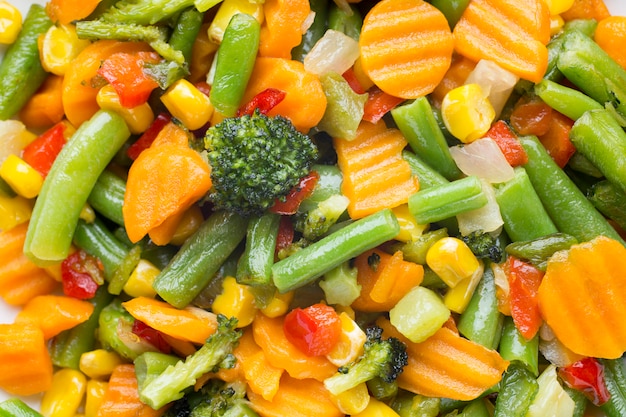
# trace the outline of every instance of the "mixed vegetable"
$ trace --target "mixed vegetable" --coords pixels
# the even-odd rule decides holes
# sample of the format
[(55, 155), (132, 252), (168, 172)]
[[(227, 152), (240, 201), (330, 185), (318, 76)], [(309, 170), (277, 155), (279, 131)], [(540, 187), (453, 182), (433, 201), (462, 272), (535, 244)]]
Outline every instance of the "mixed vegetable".
[(626, 157), (626, 17), (612, 16), (602, 0), (48, 0), (44, 7), (33, 3), (25, 16), (6, 0), (0, 0), (0, 42), (9, 46), (0, 66), (0, 298), (20, 309), (12, 323), (0, 324), (0, 388), (14, 398), (0, 402), (0, 416), (93, 417), (296, 417), (300, 416), (503, 417), (626, 415)]

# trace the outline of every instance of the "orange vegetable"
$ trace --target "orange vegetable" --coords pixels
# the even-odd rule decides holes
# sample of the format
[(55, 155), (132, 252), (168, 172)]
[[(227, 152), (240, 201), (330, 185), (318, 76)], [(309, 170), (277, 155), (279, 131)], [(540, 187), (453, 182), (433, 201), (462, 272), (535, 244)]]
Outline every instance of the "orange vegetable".
[(284, 372), (283, 368), (278, 367), (271, 365), (264, 352), (256, 343), (251, 329), (249, 327), (243, 334), (239, 341), (239, 345), (235, 349), (233, 353), (237, 357), (237, 361), (250, 390), (264, 399), (271, 402), (278, 391), (281, 378)]
[(464, 84), (466, 80), (474, 69), (477, 63), (467, 58), (457, 54), (453, 54), (451, 64), (443, 78), (430, 95), (432, 102), (435, 107), (440, 108), (444, 97), (451, 90)]
[(167, 219), (182, 213), (209, 191), (211, 187), (210, 167), (204, 158), (197, 152), (189, 147), (187, 133), (173, 123), (169, 123), (161, 130), (153, 143), (136, 158), (129, 171), (123, 208), (123, 215), (129, 239), (133, 242), (137, 242), (156, 227), (164, 223)]
[(594, 34), (594, 41), (610, 56), (624, 68), (626, 68), (626, 52), (623, 46), (626, 41), (626, 16), (610, 16), (599, 21)]
[(133, 364), (121, 364), (114, 369), (109, 380), (106, 392), (97, 413), (97, 417), (158, 417), (164, 414), (167, 406), (155, 411), (154, 409), (140, 401), (139, 397), (137, 380)]
[(257, 57), (252, 74), (241, 102), (246, 103), (259, 93), (269, 88), (273, 88), (286, 92), (285, 98), (268, 113), (269, 116), (281, 115), (290, 120), (299, 131), (306, 133), (314, 126), (318, 124), (325, 112), (327, 101), (318, 76), (306, 71), (302, 62), (289, 59), (268, 57)]
[(338, 158), (338, 165), (343, 175), (341, 191), (350, 201), (348, 212), (352, 219), (361, 218), (385, 208), (393, 208), (407, 202), (410, 195), (419, 190), (419, 183), (417, 177), (412, 174), (409, 165), (402, 157), (401, 153), (408, 143), (399, 130), (392, 128), (387, 128), (383, 120), (375, 124), (362, 121), (358, 128), (354, 139), (350, 141), (338, 138), (333, 139)]
[(50, 0), (46, 5), (46, 11), (52, 21), (66, 25), (72, 23), (73, 21), (82, 19), (88, 16), (93, 12), (100, 2), (102, 0)]
[(384, 0), (377, 3), (365, 16), (359, 41), (361, 63), (365, 73), (380, 89), (393, 96), (409, 99), (421, 97), (432, 92), (443, 78), (451, 63), (454, 43), (446, 17), (436, 8), (423, 0)]
[(312, 416), (321, 417), (343, 417), (344, 415), (337, 407), (322, 382), (314, 379), (296, 379), (286, 374), (281, 379), (279, 388), (272, 401), (268, 401), (250, 389), (247, 392), (252, 408), (263, 417), (308, 417)]
[(552, 111), (550, 127), (546, 133), (538, 137), (540, 141), (554, 161), (562, 168), (565, 166), (571, 157), (577, 151), (569, 137), (569, 133), (574, 123), (575, 122), (559, 112)]
[(544, 102), (538, 97), (522, 97), (515, 105), (510, 116), (510, 123), (514, 130), (520, 135), (533, 135), (540, 136), (546, 134), (551, 127), (553, 109)]
[(536, 334), (542, 323), (542, 319), (538, 303), (538, 289), (544, 274), (543, 272), (535, 267), (531, 264), (523, 261), (512, 256), (508, 256), (505, 266), (505, 270), (507, 274), (510, 289), (509, 300), (513, 321), (516, 327), (526, 340), (531, 340)]
[(598, 22), (610, 16), (610, 12), (606, 6), (603, 0), (574, 0), (573, 5), (566, 11), (561, 14), (561, 16), (565, 21), (569, 21), (579, 19), (594, 19)]
[(554, 332), (558, 340), (575, 353), (582, 355), (603, 358), (619, 358), (626, 350), (626, 324), (623, 319), (626, 309), (626, 305), (618, 300), (626, 298), (626, 248), (619, 242), (602, 235), (590, 241), (572, 246), (568, 251), (559, 251), (549, 259), (546, 272), (539, 288), (539, 306), (544, 319)]
[(548, 62), (548, 55), (546, 45), (550, 38), (550, 12), (545, 2), (541, 0), (529, 0), (524, 2), (509, 0), (472, 0), (467, 7), (453, 30), (455, 51), (460, 54), (477, 62), (481, 59), (488, 59), (522, 78), (538, 83), (542, 78), (546, 70)]
[(219, 45), (213, 42), (209, 39), (208, 32), (211, 22), (205, 22), (202, 26), (197, 37), (195, 39), (192, 49), (191, 60), (189, 64), (189, 68), (190, 74), (188, 78), (190, 82), (194, 84), (198, 82), (206, 80), (206, 76), (210, 69), (214, 54), (217, 50)]
[(67, 119), (76, 127), (90, 118), (99, 108), (96, 99), (97, 94), (102, 84), (102, 80), (98, 83), (97, 71), (104, 60), (112, 54), (120, 52), (132, 53), (152, 50), (146, 43), (138, 42), (127, 42), (107, 40), (101, 40), (93, 43), (81, 51), (68, 67), (63, 79), (62, 102)]
[(366, 312), (379, 312), (388, 311), (412, 288), (422, 283), (424, 271), (423, 266), (415, 263), (403, 260), (403, 253), (399, 251), (391, 255), (375, 248), (356, 257), (354, 264), (358, 271), (357, 281), (361, 286), (360, 296), (350, 305), (353, 309)]
[(168, 244), (172, 239), (175, 234), (179, 224), (186, 212), (186, 210), (172, 214), (168, 217), (159, 225), (155, 227), (148, 231), (149, 238), (157, 245), (161, 245), (162, 246)]
[(28, 323), (14, 323), (12, 324), (0, 324), (0, 388), (13, 395), (27, 396), (43, 392), (49, 389), (52, 381), (53, 367), (41, 329)]
[(29, 128), (47, 128), (61, 121), (64, 116), (64, 111), (62, 101), (62, 93), (63, 77), (58, 75), (50, 74), (36, 92), (26, 103), (19, 112), (19, 119)]
[(40, 328), (43, 332), (45, 340), (48, 340), (63, 331), (71, 328), (89, 319), (95, 306), (90, 302), (70, 297), (55, 295), (42, 295), (33, 298), (20, 310), (15, 319), (16, 322), (23, 322), (30, 323)]
[(301, 42), (303, 33), (302, 27), (311, 10), (310, 5), (308, 0), (266, 0), (263, 7), (264, 17), (264, 21), (261, 29), (259, 47), (259, 55), (266, 57), (275, 57), (289, 59), (291, 58), (291, 50)]
[(253, 334), (255, 342), (261, 347), (269, 363), (278, 368), (282, 368), (292, 377), (298, 379), (306, 379), (310, 378), (322, 381), (336, 372), (337, 368), (324, 356), (319, 356), (311, 357), (306, 355), (290, 342), (287, 339), (283, 331), (283, 325), (284, 317), (270, 318), (258, 312), (252, 324)]
[(448, 327), (443, 327), (430, 337), (421, 343), (413, 343), (404, 337), (385, 319), (380, 319), (376, 322), (382, 327), (386, 336), (396, 337), (407, 344), (408, 364), (397, 379), (398, 386), (411, 392), (430, 397), (441, 397), (465, 401), (475, 399), (500, 380), (509, 363), (501, 357), (497, 351), (488, 349), (481, 345), (464, 338)]
[(194, 307), (188, 307), (184, 309), (178, 309), (165, 302), (146, 297), (135, 297), (121, 304), (134, 318), (159, 331), (165, 334), (175, 338), (200, 344), (203, 344), (209, 336), (213, 334), (217, 329), (217, 320), (214, 314), (204, 310)]

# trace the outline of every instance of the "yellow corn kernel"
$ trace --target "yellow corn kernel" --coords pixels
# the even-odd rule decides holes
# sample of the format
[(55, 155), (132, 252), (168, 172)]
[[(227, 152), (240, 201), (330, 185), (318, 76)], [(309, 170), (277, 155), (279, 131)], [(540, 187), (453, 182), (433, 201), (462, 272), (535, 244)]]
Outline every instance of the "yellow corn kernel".
[(22, 15), (18, 8), (17, 8), (5, 0), (0, 0), (0, 44), (10, 44), (14, 43), (22, 28)]
[(238, 321), (237, 327), (241, 328), (250, 324), (254, 319), (257, 309), (254, 301), (255, 297), (247, 285), (239, 284), (233, 276), (227, 276), (222, 283), (223, 292), (216, 297), (212, 305), (212, 311), (217, 314), (222, 314), (228, 317), (235, 317)]
[(72, 60), (86, 47), (91, 43), (85, 39), (79, 39), (74, 26), (60, 24), (51, 26), (43, 36), (39, 40), (39, 44), (40, 58), (43, 68), (47, 71), (60, 76), (64, 75)]
[(142, 296), (151, 298), (156, 296), (156, 292), (152, 286), (156, 277), (160, 272), (160, 270), (150, 262), (144, 259), (140, 259), (140, 260), (128, 279), (123, 288), (125, 293), (133, 297), (140, 297)]
[(173, 116), (182, 122), (188, 129), (193, 130), (199, 129), (209, 121), (214, 111), (214, 108), (210, 101), (209, 97), (196, 88), (194, 85), (185, 79), (180, 79), (170, 86), (160, 98), (163, 103)]
[(122, 116), (128, 126), (131, 133), (135, 134), (139, 134), (145, 131), (151, 125), (154, 120), (154, 114), (149, 104), (145, 103), (132, 108), (127, 108), (122, 106), (118, 95), (113, 86), (107, 84), (98, 91), (97, 97), (97, 102), (100, 108), (113, 111)]
[(365, 410), (371, 399), (366, 383), (361, 383), (355, 387), (343, 392), (336, 396), (332, 396), (332, 399), (337, 407), (343, 414), (350, 415), (355, 415)]
[(114, 351), (110, 351), (103, 349), (96, 349), (91, 351), (86, 352), (81, 355), (79, 363), (79, 368), (84, 374), (93, 379), (108, 379), (113, 371), (115, 367), (123, 363), (122, 357)]
[(64, 368), (54, 373), (50, 389), (46, 391), (41, 401), (41, 412), (44, 417), (73, 417), (76, 413), (83, 399), (86, 389), (87, 380), (84, 374), (80, 371), (69, 368)]
[(374, 398), (371, 398), (366, 408), (361, 412), (352, 415), (352, 417), (401, 417), (392, 408), (383, 402)]
[(550, 12), (552, 16), (561, 14), (571, 8), (575, 0), (546, 0), (546, 3)]
[(459, 239), (454, 237), (444, 237), (433, 244), (428, 250), (426, 256), (426, 263), (451, 289), (463, 280), (472, 276), (481, 265), (466, 243)]
[(41, 174), (18, 156), (11, 153), (4, 161), (0, 167), (0, 177), (19, 195), (28, 199), (33, 198), (37, 196), (43, 184), (43, 178)]
[(105, 393), (108, 387), (108, 382), (96, 380), (92, 379), (87, 382), (85, 403), (84, 410), (84, 417), (96, 417), (99, 408), (103, 401)]
[(563, 18), (559, 15), (552, 15), (550, 19), (550, 35), (553, 36), (557, 34), (562, 30), (565, 23)]
[(450, 133), (464, 143), (469, 143), (483, 136), (488, 131), (495, 116), (495, 111), (488, 99), (488, 92), (485, 92), (477, 83), (469, 83), (453, 89), (445, 95), (441, 105), (441, 112), (442, 118), (446, 127)]
[(194, 205), (185, 211), (185, 212), (177, 227), (175, 232), (170, 241), (171, 244), (176, 245), (182, 245), (188, 237), (192, 235), (200, 226), (203, 223), (204, 219), (201, 209), (198, 205)]
[(480, 266), (471, 276), (464, 279), (457, 284), (454, 288), (450, 288), (443, 297), (444, 303), (451, 311), (461, 314), (466, 308), (483, 274), (484, 268), (482, 262), (479, 262)]
[(394, 239), (404, 242), (415, 241), (422, 235), (427, 228), (429, 224), (418, 224), (408, 208), (408, 204), (403, 204), (392, 209), (393, 212), (397, 219), (400, 226), (400, 232)]
[(326, 356), (329, 361), (338, 367), (343, 366), (357, 359), (363, 352), (363, 346), (366, 340), (366, 334), (354, 320), (345, 312), (341, 312), (339, 316), (341, 323), (341, 331), (340, 339), (330, 352)]
[(294, 295), (292, 291), (288, 291), (290, 292), (282, 293), (276, 292), (273, 297), (266, 306), (259, 310), (266, 316), (272, 318), (278, 317), (284, 315), (288, 311), (289, 307)]
[(5, 195), (4, 193), (0, 192), (0, 230), (8, 230), (29, 220), (32, 214), (33, 202), (30, 200), (18, 195), (13, 197)]
[(264, 18), (263, 7), (263, 2), (259, 2), (247, 0), (224, 0), (220, 6), (211, 24), (208, 29), (208, 36), (211, 41), (218, 44), (222, 41), (225, 30), (233, 16), (238, 13), (245, 13), (251, 15), (261, 23), (262, 23)]

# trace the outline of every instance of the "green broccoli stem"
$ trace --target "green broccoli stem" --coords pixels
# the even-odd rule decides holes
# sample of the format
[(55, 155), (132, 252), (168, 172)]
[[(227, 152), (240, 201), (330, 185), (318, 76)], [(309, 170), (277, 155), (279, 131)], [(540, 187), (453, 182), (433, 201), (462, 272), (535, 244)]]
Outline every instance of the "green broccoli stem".
[(267, 286), (272, 285), (271, 276), (271, 269), (274, 262), (274, 258), (280, 220), (280, 215), (268, 212), (258, 217), (251, 218), (248, 224), (246, 238), (245, 249), (237, 265), (236, 278), (239, 283), (255, 286)]
[(400, 232), (400, 227), (396, 218), (390, 209), (385, 209), (358, 220), (332, 233), (276, 263), (272, 267), (272, 278), (275, 286), (282, 293), (304, 286), (344, 262), (395, 237)]
[(43, 417), (41, 414), (27, 404), (21, 399), (17, 398), (10, 398), (1, 402), (0, 403), (0, 417)]
[(164, 300), (178, 308), (185, 308), (202, 290), (207, 285), (223, 263), (236, 248), (245, 236), (247, 227), (247, 220), (238, 214), (225, 211), (220, 211), (212, 214), (192, 236), (188, 238), (169, 264), (162, 270), (156, 278), (153, 287)]
[(616, 222), (622, 229), (626, 230), (626, 194), (619, 187), (607, 180), (603, 180), (596, 183), (591, 187), (587, 195), (587, 197), (598, 210), (606, 216)]
[(558, 231), (543, 205), (532, 184), (525, 169), (517, 166), (512, 179), (495, 187), (496, 200), (499, 206), (504, 223), (503, 227), (509, 237), (513, 241), (524, 241), (555, 233)]
[(102, 221), (97, 218), (91, 224), (79, 219), (76, 227), (73, 240), (75, 245), (91, 255), (97, 258), (102, 262), (104, 269), (104, 276), (106, 281), (110, 281), (118, 268), (127, 255), (128, 251), (125, 245), (115, 238), (113, 234), (108, 230)]
[(399, 106), (391, 110), (391, 114), (395, 122), (402, 133), (417, 156), (428, 162), (437, 172), (450, 181), (461, 178), (462, 174), (450, 154), (448, 145), (444, 135), (434, 115), (433, 110), (426, 96), (415, 100), (411, 103)]
[(552, 108), (573, 120), (580, 118), (586, 111), (605, 108), (600, 103), (581, 92), (572, 88), (560, 84), (556, 82), (545, 79), (534, 86), (534, 92), (547, 104)]
[[(123, 0), (118, 2), (103, 13), (101, 18), (109, 22), (125, 24), (150, 25), (154, 25), (170, 18), (176, 15), (181, 11), (195, 4), (193, 0), (142, 1)], [(198, 9), (201, 11), (207, 11), (205, 10)]]
[(345, 34), (357, 41), (359, 40), (361, 30), (363, 22), (362, 16), (359, 10), (354, 5), (350, 5), (350, 13), (340, 7), (336, 3), (332, 3), (329, 7), (328, 16), (328, 28)]
[(324, 34), (327, 28), (328, 4), (329, 0), (309, 0), (311, 10), (315, 15), (313, 22), (309, 27), (302, 37), (301, 43), (291, 50), (292, 59), (302, 62), (304, 61), (304, 57), (308, 54), (315, 44)]
[(542, 271), (546, 270), (548, 260), (556, 251), (568, 249), (578, 242), (574, 237), (566, 234), (557, 232), (557, 233), (550, 234), (530, 240), (514, 242), (506, 246), (505, 250), (509, 255), (514, 256), (530, 263)]
[(524, 417), (526, 414), (538, 389), (538, 383), (532, 373), (525, 367), (517, 363), (512, 363), (505, 372), (495, 404), (494, 417)]
[(144, 352), (135, 358), (133, 362), (137, 379), (139, 392), (153, 380), (170, 366), (173, 366), (180, 361), (180, 357), (159, 352)]
[(525, 339), (516, 327), (511, 317), (507, 316), (504, 320), (499, 347), (500, 354), (504, 359), (522, 364), (529, 372), (536, 376), (539, 374), (538, 359), (539, 355), (538, 346), (538, 334), (530, 340)]
[(181, 12), (178, 17), (172, 33), (169, 39), (169, 43), (172, 48), (181, 52), (184, 58), (185, 62), (189, 64), (191, 60), (191, 56), (194, 42), (200, 31), (204, 17), (204, 13), (199, 11), (194, 7), (189, 7)]
[(536, 137), (532, 136), (524, 136), (519, 138), (521, 143), (528, 155), (529, 161), (524, 167), (535, 190), (547, 212), (559, 231), (573, 236), (580, 242), (588, 241), (599, 235), (607, 236), (625, 244), (621, 237), (602, 215), (559, 167), (553, 160)]
[(597, 25), (597, 21), (594, 19), (577, 19), (564, 23), (563, 31), (551, 39), (547, 46), (548, 52), (548, 64), (544, 78), (553, 81), (559, 81), (564, 77), (557, 65), (558, 58), (563, 49), (563, 45), (566, 34), (572, 31), (578, 31), (587, 36), (592, 37)]
[(130, 136), (130, 132), (123, 118), (114, 112), (99, 110), (92, 118), (81, 125), (60, 152), (44, 182), (34, 207), (27, 233), (24, 249), (24, 253), (34, 262), (41, 265), (59, 262), (68, 256), (74, 233), (81, 211), (98, 178), (123, 144)]
[(459, 317), (458, 328), (460, 333), (469, 339), (490, 349), (496, 349), (499, 343), (504, 320), (504, 316), (498, 309), (498, 301), (496, 295), (496, 288), (495, 277), (492, 268), (486, 263), (483, 275), (477, 286), (467, 307)]
[(604, 379), (606, 387), (610, 394), (609, 400), (601, 406), (602, 411), (606, 414), (607, 417), (616, 417), (626, 415), (626, 372), (624, 368), (624, 358), (620, 358), (616, 359), (599, 359), (604, 369)]
[(109, 170), (105, 170), (98, 178), (88, 198), (88, 203), (99, 213), (108, 219), (121, 226), (124, 225), (122, 210), (126, 185), (124, 180)]

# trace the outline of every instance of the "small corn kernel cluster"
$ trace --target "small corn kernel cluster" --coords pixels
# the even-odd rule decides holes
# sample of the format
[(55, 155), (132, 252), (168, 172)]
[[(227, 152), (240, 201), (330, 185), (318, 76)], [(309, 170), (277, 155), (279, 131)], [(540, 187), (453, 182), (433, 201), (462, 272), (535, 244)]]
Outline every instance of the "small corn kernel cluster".
[(495, 111), (488, 99), (488, 92), (484, 91), (477, 83), (470, 83), (450, 90), (445, 96), (441, 105), (441, 112), (444, 123), (449, 132), (463, 143), (469, 143), (483, 136), (488, 130), (495, 117)]
[(5, 0), (0, 0), (0, 44), (13, 44), (22, 28), (22, 15), (18, 9)]
[(222, 286), (223, 290), (221, 294), (216, 297), (212, 305), (212, 311), (217, 314), (222, 314), (228, 317), (235, 317), (238, 321), (238, 327), (245, 327), (253, 322), (257, 309), (254, 300), (254, 295), (247, 285), (239, 284), (234, 277), (228, 276), (223, 281)]
[(151, 124), (154, 120), (154, 114), (151, 107), (148, 103), (144, 103), (138, 106), (131, 108), (122, 107), (119, 96), (111, 84), (107, 84), (99, 90), (96, 98), (98, 104), (102, 109), (114, 111), (123, 117), (127, 124), (131, 133), (136, 134), (144, 132)]
[(78, 38), (76, 31), (73, 25), (60, 25), (52, 25), (48, 30), (39, 40), (40, 59), (44, 69), (49, 72), (58, 75), (64, 75), (70, 63), (90, 42), (86, 40)]
[(181, 121), (185, 126), (191, 130), (201, 129), (211, 118), (214, 112), (214, 108), (210, 101), (209, 97), (191, 83), (185, 79), (180, 79), (170, 86), (161, 97), (161, 100), (172, 116)]
[(0, 176), (18, 195), (28, 199), (36, 198), (43, 184), (43, 178), (41, 174), (27, 163), (21, 158), (14, 154), (9, 154), (0, 167)]
[(394, 239), (404, 242), (416, 241), (426, 230), (428, 226), (427, 224), (418, 224), (408, 208), (408, 204), (403, 204), (392, 209), (393, 212), (400, 226), (400, 233)]
[(156, 292), (153, 287), (153, 283), (160, 271), (159, 269), (150, 262), (144, 259), (140, 259), (140, 261), (132, 272), (129, 278), (123, 288), (124, 292), (132, 297), (149, 297), (151, 298), (156, 296)]

